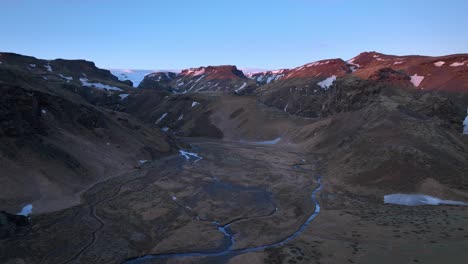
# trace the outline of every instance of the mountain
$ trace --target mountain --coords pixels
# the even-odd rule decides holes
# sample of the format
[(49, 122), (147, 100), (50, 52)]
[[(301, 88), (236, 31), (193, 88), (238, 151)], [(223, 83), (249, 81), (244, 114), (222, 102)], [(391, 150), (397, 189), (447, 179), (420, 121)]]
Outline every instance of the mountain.
[(448, 92), (455, 92), (468, 93), (468, 54), (458, 54), (434, 57), (424, 56), (396, 56), (383, 54), (375, 52), (363, 52), (347, 62), (356, 67), (356, 71), (352, 74), (364, 79), (368, 78), (376, 71), (383, 68), (389, 68), (403, 72), (408, 75), (413, 86), (419, 89), (443, 91)]
[(238, 70), (236, 66), (224, 65), (226, 66), (212, 66), (193, 68), (182, 70), (181, 73), (156, 73), (147, 75), (140, 85), (139, 88), (152, 88), (157, 89), (161, 87), (172, 90), (179, 93), (207, 91), (226, 92), (240, 92), (244, 90), (248, 90), (256, 87), (256, 83), (244, 75), (242, 71)]
[(270, 83), (278, 80), (282, 78), (290, 72), (290, 70), (288, 69), (282, 69), (280, 70), (266, 71), (256, 72), (248, 74), (246, 75), (250, 78), (256, 81), (257, 83), (261, 85)]
[[(466, 235), (468, 212), (462, 205), (468, 204), (468, 126), (464, 55), (434, 57), (385, 55), (378, 53), (363, 53), (348, 61), (332, 59), (309, 63), (294, 69), (245, 74), (233, 66), (211, 66), (187, 69), (181, 72), (156, 72), (147, 75), (137, 89), (87, 61), (42, 60), (15, 54), (0, 53), (0, 183), (3, 188), (0, 194), (0, 263), (84, 263), (177, 262), (173, 257), (183, 257), (186, 263), (373, 263), (392, 252), (387, 262), (435, 262), (465, 263), (466, 255)], [(394, 196), (401, 197), (399, 204), (386, 204)], [(431, 78), (445, 80), (438, 85), (432, 85)], [(404, 206), (415, 202), (422, 206)]]

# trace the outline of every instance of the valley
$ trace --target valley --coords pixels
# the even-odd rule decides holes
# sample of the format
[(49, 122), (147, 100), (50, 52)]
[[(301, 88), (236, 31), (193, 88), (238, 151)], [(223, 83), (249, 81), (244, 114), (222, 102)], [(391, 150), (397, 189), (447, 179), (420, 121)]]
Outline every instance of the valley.
[[(158, 72), (147, 75), (136, 89), (131, 81), (121, 79), (85, 60), (42, 60), (17, 54), (1, 53), (0, 86), (3, 96), (0, 100), (0, 142), (1, 182), (4, 190), (1, 194), (0, 263), (20, 263), (288, 263), (465, 263), (467, 258), (468, 203), (468, 137), (462, 133), (466, 114), (465, 65), (442, 69), (431, 61), (463, 60), (465, 55), (449, 56), (443, 58), (417, 57), (405, 68), (388, 69), (386, 63), (400, 62), (403, 58), (365, 53), (348, 62), (338, 59), (315, 62), (293, 69), (245, 75), (234, 66), (212, 66), (186, 69), (180, 73)], [(410, 79), (420, 67), (423, 63), (424, 74), (440, 75), (449, 80), (442, 85), (421, 90)], [(388, 197), (407, 197), (412, 194), (420, 194), (419, 206), (385, 203)], [(431, 199), (448, 203), (434, 206)]]

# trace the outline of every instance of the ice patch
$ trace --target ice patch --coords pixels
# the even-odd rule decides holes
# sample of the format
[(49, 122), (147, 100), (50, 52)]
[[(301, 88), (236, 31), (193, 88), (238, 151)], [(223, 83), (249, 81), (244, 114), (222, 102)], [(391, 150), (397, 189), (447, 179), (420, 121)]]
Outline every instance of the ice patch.
[(330, 88), (329, 87), (333, 85), (334, 81), (336, 80), (336, 76), (334, 75), (318, 83), (317, 84), (321, 87), (326, 90)]
[(122, 99), (120, 100), (123, 100), (129, 96), (129, 94), (121, 94), (118, 96)]
[(196, 158), (197, 160), (194, 162), (200, 161), (198, 160), (204, 159), (196, 153), (188, 152), (183, 150), (179, 150), (179, 153), (186, 158), (187, 162), (192, 156), (192, 158)]
[(416, 194), (392, 194), (384, 196), (384, 203), (389, 204), (394, 204), (408, 206), (432, 205), (457, 205), (468, 206), (468, 204), (460, 201), (444, 200), (434, 197), (428, 195)]
[(434, 65), (434, 66), (439, 67), (443, 66), (445, 63), (444, 61), (437, 61), (439, 62), (435, 62)]
[(29, 205), (24, 206), (20, 212), (16, 214), (18, 215), (27, 216), (32, 213), (33, 205), (31, 204), (27, 204)]
[(416, 87), (418, 87), (420, 85), (424, 78), (424, 76), (418, 76), (417, 74), (413, 74), (415, 75), (411, 76), (411, 80), (410, 80), (412, 84)]
[(113, 90), (117, 91), (121, 91), (123, 90), (117, 87), (112, 86), (100, 83), (92, 83), (86, 78), (80, 78), (80, 80), (83, 86), (99, 89)]
[(154, 123), (156, 124), (160, 123), (167, 115), (169, 113), (165, 113)]
[(201, 103), (199, 103), (195, 101), (193, 101), (191, 106), (192, 108), (200, 104)]

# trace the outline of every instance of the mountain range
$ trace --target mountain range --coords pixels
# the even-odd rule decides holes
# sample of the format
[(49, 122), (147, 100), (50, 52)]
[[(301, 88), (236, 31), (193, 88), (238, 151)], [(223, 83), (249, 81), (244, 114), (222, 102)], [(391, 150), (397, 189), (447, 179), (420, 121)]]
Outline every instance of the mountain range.
[[(290, 69), (245, 72), (233, 65), (195, 67), (178, 71), (105, 70), (86, 60), (45, 60), (19, 54), (2, 52), (0, 56), (0, 178), (1, 191), (0, 263), (120, 263), (144, 256), (151, 262), (154, 254), (182, 252), (201, 252), (209, 264), (210, 258), (204, 252), (227, 252), (235, 255), (238, 248), (256, 249), (253, 254), (237, 255), (231, 259), (224, 254), (215, 261), (258, 261), (253, 263), (299, 263), (302, 258), (328, 259), (330, 263), (344, 255), (349, 263), (364, 259), (372, 264), (373, 254), (382, 255), (388, 252), (388, 242), (407, 258), (408, 242), (417, 256), (449, 244), (466, 255), (463, 230), (467, 227), (466, 210), (448, 206), (437, 209), (404, 209), (384, 204), (384, 196), (391, 194), (420, 194), (446, 201), (468, 202), (468, 53), (440, 56), (398, 56), (366, 51), (349, 60), (334, 58), (309, 63)], [(310, 213), (321, 210), (314, 229), (306, 229)], [(25, 216), (22, 209), (33, 212), (30, 219)], [(357, 249), (356, 242), (367, 250)], [(453, 237), (445, 236), (449, 229)], [(279, 242), (291, 236), (287, 243)], [(448, 258), (451, 251), (443, 251)]]

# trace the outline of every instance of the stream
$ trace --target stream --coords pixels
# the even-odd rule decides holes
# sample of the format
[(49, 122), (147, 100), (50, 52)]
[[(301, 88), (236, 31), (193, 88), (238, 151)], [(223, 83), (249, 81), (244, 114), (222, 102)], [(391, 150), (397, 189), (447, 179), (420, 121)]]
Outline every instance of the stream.
[[(170, 253), (152, 254), (129, 259), (124, 262), (128, 264), (141, 263), (149, 260), (156, 259), (184, 258), (191, 257), (208, 257), (231, 256), (253, 252), (262, 251), (266, 249), (281, 246), (291, 241), (303, 233), (311, 222), (320, 213), (320, 207), (316, 195), (323, 188), (322, 177), (318, 176), (316, 179), (319, 186), (313, 190), (310, 196), (315, 205), (315, 209), (301, 226), (294, 232), (290, 235), (276, 242), (252, 247), (237, 249), (233, 249), (236, 242), (234, 238), (233, 232), (230, 228), (230, 225), (238, 221), (247, 219), (249, 218), (238, 219), (223, 225), (216, 221), (212, 222), (220, 232), (224, 234), (225, 239), (229, 242), (225, 249), (213, 252), (190, 252)], [(202, 158), (193, 152), (188, 155), (183, 155), (189, 153), (187, 152), (180, 153), (185, 157), (186, 157), (187, 161), (191, 158), (197, 159), (195, 162)], [(299, 166), (306, 164), (296, 164), (292, 167), (297, 170), (301, 170), (304, 172), (310, 172), (310, 171)]]

